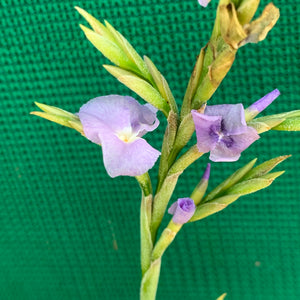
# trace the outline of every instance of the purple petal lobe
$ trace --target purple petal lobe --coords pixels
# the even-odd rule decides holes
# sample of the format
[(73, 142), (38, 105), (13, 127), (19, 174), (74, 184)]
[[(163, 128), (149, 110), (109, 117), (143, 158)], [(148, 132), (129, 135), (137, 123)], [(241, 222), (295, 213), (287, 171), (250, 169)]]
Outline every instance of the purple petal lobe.
[(190, 198), (179, 198), (176, 202), (172, 204), (168, 211), (170, 214), (174, 214), (172, 219), (174, 223), (181, 224), (188, 222), (193, 215), (195, 211), (196, 207), (193, 200)]
[(208, 152), (213, 149), (216, 145), (218, 141), (219, 137), (218, 132), (220, 131), (221, 127), (221, 122), (222, 118), (219, 116), (210, 116), (200, 113), (195, 110), (191, 111), (195, 126), (196, 133), (197, 139), (197, 144), (199, 151), (204, 153)]
[(250, 146), (253, 142), (260, 138), (258, 134), (257, 134), (256, 130), (251, 127), (246, 127), (246, 131), (242, 134), (230, 136), (230, 142), (227, 137), (223, 137), (217, 145), (211, 152), (210, 156), (210, 160), (217, 162), (223, 162), (236, 161), (240, 158), (240, 153)]
[(222, 132), (228, 134), (239, 134), (244, 132), (247, 125), (245, 119), (244, 113), (244, 109), (242, 104), (225, 104), (223, 105), (219, 105), (207, 106), (205, 110), (205, 115), (212, 116), (221, 116), (222, 118)]
[(156, 109), (149, 104), (143, 105), (139, 104), (134, 98), (128, 96), (110, 95), (93, 99), (81, 107), (78, 115), (83, 126), (83, 130), (86, 137), (93, 142), (102, 145), (104, 164), (108, 173), (112, 177), (123, 175), (134, 176), (141, 175), (152, 168), (160, 153), (149, 145), (146, 141), (140, 138), (146, 133), (153, 130), (158, 126), (159, 122), (156, 116)]
[(119, 175), (128, 176), (136, 176), (141, 175), (148, 171), (154, 164), (158, 158), (161, 153), (155, 149), (148, 144), (144, 139), (139, 138), (131, 143), (127, 143), (119, 139), (117, 136), (107, 133), (101, 137), (102, 141), (103, 154), (104, 164), (108, 174), (112, 177), (121, 176)]
[(280, 95), (280, 91), (277, 89), (274, 90), (263, 97), (251, 105), (247, 110), (259, 113), (261, 112), (267, 107)]

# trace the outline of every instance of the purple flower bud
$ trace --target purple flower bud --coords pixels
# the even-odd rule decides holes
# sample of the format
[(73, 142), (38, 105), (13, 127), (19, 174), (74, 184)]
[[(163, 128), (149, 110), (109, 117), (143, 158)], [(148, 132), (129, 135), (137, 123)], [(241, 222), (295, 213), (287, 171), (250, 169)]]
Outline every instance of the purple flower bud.
[(192, 115), (195, 125), (197, 140), (197, 144), (199, 151), (205, 153), (210, 151), (210, 160), (217, 162), (234, 161), (238, 160), (242, 151), (243, 151), (259, 138), (259, 136), (253, 127), (248, 127), (245, 120), (244, 109), (242, 104), (231, 105), (226, 104), (222, 105), (207, 106), (204, 113), (200, 113), (196, 110), (192, 110)]
[(202, 178), (204, 180), (209, 180), (210, 175), (211, 165), (212, 164), (208, 163), (205, 171)]
[(172, 219), (174, 223), (181, 224), (187, 223), (193, 215), (195, 211), (196, 207), (193, 200), (190, 198), (179, 198), (176, 202), (172, 204), (168, 211), (171, 215), (172, 213), (173, 217)]
[(132, 176), (137, 176), (143, 174), (152, 168), (158, 157), (161, 153), (150, 146), (145, 140), (141, 138), (144, 134), (157, 128), (159, 122), (156, 116), (156, 109), (149, 104), (143, 105), (139, 104), (134, 98), (128, 96), (110, 95), (93, 99), (81, 107), (78, 115), (82, 124), (84, 133), (87, 138), (93, 142), (102, 146), (104, 164), (108, 174), (112, 177), (123, 175)]
[(252, 119), (261, 112), (267, 107), (280, 95), (280, 91), (277, 89), (274, 90), (263, 97), (254, 103), (249, 107), (245, 110), (246, 116), (248, 113), (251, 117), (249, 118)]

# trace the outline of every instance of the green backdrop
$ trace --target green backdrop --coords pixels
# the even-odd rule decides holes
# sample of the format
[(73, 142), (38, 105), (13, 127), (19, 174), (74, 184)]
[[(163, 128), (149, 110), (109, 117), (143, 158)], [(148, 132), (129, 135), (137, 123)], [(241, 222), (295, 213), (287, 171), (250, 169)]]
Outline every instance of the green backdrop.
[[(73, 7), (78, 5), (101, 19), (107, 19), (128, 38), (141, 54), (148, 54), (167, 78), (179, 104), (182, 97), (198, 51), (208, 40), (214, 19), (216, 4), (215, 0), (205, 9), (199, 6), (197, 0), (81, 0), (1, 0), (0, 5), (0, 98), (1, 178), (0, 189), (0, 299), (8, 300), (113, 299), (138, 299), (140, 274), (139, 259), (139, 209), (140, 195), (135, 179), (122, 177), (110, 179), (103, 168), (100, 148), (81, 137), (76, 132), (30, 115), (35, 108), (33, 102), (37, 101), (75, 112), (88, 100), (97, 96), (111, 94), (132, 94), (100, 66), (107, 61), (85, 38), (77, 24), (86, 24)], [(185, 227), (164, 256), (158, 298), (180, 300), (202, 299), (213, 300), (223, 292), (228, 292), (228, 300), (300, 300), (300, 152), (300, 133), (268, 132), (234, 163), (214, 163), (209, 188), (213, 187), (238, 167), (257, 156), (260, 162), (282, 154), (294, 154), (276, 170), (286, 169), (286, 174), (280, 178), (268, 189), (241, 199), (221, 213)], [(283, 93), (268, 110), (268, 114), (300, 108), (299, 51), (300, 0), (274, 0), (281, 11), (281, 19), (263, 43), (242, 48), (232, 69), (213, 98), (214, 103), (238, 103), (242, 101), (247, 105), (277, 87)], [(206, 154), (181, 177), (174, 198), (188, 196), (199, 179), (208, 159)], [(159, 148), (165, 123), (161, 121), (161, 126), (152, 134), (148, 134), (147, 139), (154, 147)], [(263, 0), (259, 11), (268, 2)], [(157, 165), (151, 174), (157, 172)]]

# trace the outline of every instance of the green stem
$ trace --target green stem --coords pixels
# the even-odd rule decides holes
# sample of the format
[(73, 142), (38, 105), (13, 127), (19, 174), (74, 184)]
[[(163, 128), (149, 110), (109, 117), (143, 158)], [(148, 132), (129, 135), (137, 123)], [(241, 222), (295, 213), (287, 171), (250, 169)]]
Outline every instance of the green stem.
[(151, 236), (150, 227), (151, 223), (152, 205), (153, 198), (152, 193), (152, 187), (150, 177), (148, 173), (136, 177), (140, 185), (142, 192), (142, 196), (140, 214), (140, 232), (141, 238), (140, 236), (141, 250), (141, 266), (142, 274), (143, 276), (150, 267), (152, 250), (153, 248), (153, 244)]
[(140, 300), (154, 300), (156, 299), (156, 295), (158, 284), (160, 272), (161, 264), (161, 258), (159, 258), (151, 263), (151, 265), (147, 271), (144, 275), (142, 279), (140, 290)]

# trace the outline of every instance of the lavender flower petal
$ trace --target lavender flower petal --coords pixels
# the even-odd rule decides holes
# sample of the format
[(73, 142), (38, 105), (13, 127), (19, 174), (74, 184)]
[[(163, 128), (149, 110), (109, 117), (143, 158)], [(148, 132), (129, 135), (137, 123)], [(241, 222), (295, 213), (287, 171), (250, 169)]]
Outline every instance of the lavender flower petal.
[(181, 224), (188, 222), (193, 215), (195, 211), (196, 207), (193, 200), (190, 198), (179, 198), (176, 202), (172, 204), (168, 211), (170, 214), (174, 214), (172, 219), (174, 223)]
[(247, 125), (245, 119), (244, 113), (244, 109), (242, 104), (226, 104), (222, 105), (219, 105), (207, 106), (205, 110), (205, 115), (212, 116), (221, 116), (222, 118), (222, 132), (225, 134), (240, 134), (244, 132), (246, 128)]
[(198, 0), (199, 4), (204, 7), (208, 7), (207, 6), (210, 1), (211, 0)]
[(172, 204), (168, 211), (168, 213), (173, 215), (173, 222), (179, 224), (183, 224), (189, 221), (189, 220), (193, 215), (196, 209), (196, 206), (192, 198), (179, 198), (176, 202)]
[(239, 159), (241, 152), (247, 148), (255, 141), (260, 138), (258, 134), (257, 134), (256, 130), (251, 127), (246, 127), (246, 131), (243, 134), (227, 136), (223, 137), (214, 149), (210, 152), (210, 160), (217, 162), (223, 162), (236, 161)]
[(101, 144), (103, 148), (103, 154), (104, 164), (108, 173), (112, 178), (121, 175), (137, 176), (147, 172), (154, 164), (160, 154), (160, 152), (151, 147), (146, 141), (140, 138), (146, 133), (153, 130), (158, 126), (159, 122), (156, 116), (156, 109), (149, 105), (141, 105), (134, 99), (127, 96), (112, 95), (95, 98), (82, 106), (78, 114), (83, 127), (84, 135), (94, 143)]
[(155, 149), (148, 144), (144, 139), (139, 138), (132, 142), (128, 143), (121, 140), (115, 135), (111, 135), (109, 131), (101, 136), (103, 152), (103, 158), (105, 167), (109, 175), (112, 177), (121, 176), (119, 175), (128, 176), (136, 176), (141, 175), (148, 171), (154, 165), (160, 154), (160, 152)]
[(254, 103), (249, 107), (248, 106), (247, 111), (254, 113), (255, 113), (255, 116), (259, 113), (261, 112), (267, 107), (280, 95), (280, 91), (277, 89), (274, 90), (263, 97)]
[(205, 153), (208, 152), (213, 149), (216, 145), (219, 139), (218, 134), (221, 128), (221, 122), (222, 118), (219, 116), (210, 116), (200, 113), (195, 110), (192, 110), (191, 112), (195, 125), (197, 140), (198, 151)]

